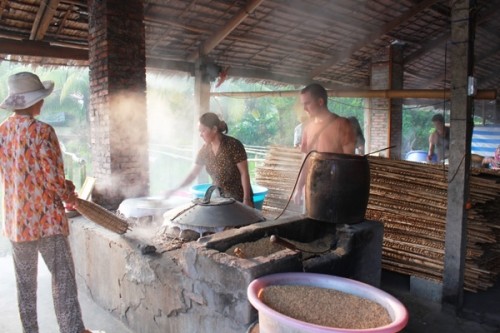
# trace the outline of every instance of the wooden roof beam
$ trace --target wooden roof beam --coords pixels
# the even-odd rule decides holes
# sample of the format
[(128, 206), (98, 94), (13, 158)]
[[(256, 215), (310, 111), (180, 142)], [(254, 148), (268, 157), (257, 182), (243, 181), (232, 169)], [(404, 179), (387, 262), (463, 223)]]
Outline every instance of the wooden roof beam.
[(199, 50), (190, 54), (186, 60), (193, 62), (199, 58), (208, 54), (218, 45), (236, 28), (261, 4), (265, 0), (250, 0), (229, 22), (218, 31), (209, 37), (206, 41), (202, 43)]
[(312, 70), (309, 75), (313, 79), (335, 64), (349, 58), (357, 51), (388, 33), (406, 21), (420, 12), (435, 4), (439, 0), (424, 0), (416, 5), (399, 17), (394, 20), (387, 23), (378, 30), (353, 45), (348, 52), (336, 55), (326, 60), (321, 64)]
[(83, 60), (88, 60), (88, 51), (81, 49), (57, 46), (54, 46), (49, 43), (40, 41), (24, 40), (21, 41), (8, 39), (0, 38), (0, 53), (14, 55), (29, 56), (48, 57), (64, 59)]
[(60, 0), (49, 0), (49, 2), (41, 1), (39, 9), (35, 18), (35, 20), (31, 30), (30, 36), (29, 40), (41, 40), (43, 39), (54, 16), (58, 7)]
[[(254, 69), (230, 67), (228, 73), (230, 77), (267, 80), (295, 85), (302, 85), (309, 82), (304, 78), (289, 76), (271, 72), (271, 71), (260, 69)], [(192, 62), (172, 60), (170, 59), (164, 59), (157, 57), (147, 57), (147, 62), (146, 66), (151, 69), (180, 71), (189, 73), (194, 76), (194, 65)]]

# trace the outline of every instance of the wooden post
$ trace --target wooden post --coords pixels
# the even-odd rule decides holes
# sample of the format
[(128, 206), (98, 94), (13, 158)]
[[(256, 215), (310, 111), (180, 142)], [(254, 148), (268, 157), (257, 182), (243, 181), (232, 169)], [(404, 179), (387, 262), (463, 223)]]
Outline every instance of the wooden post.
[[(198, 126), (199, 119), (201, 115), (210, 111), (210, 82), (206, 71), (206, 67), (203, 59), (202, 59), (195, 62), (195, 80), (194, 84), (195, 110), (193, 121), (193, 158), (195, 158), (199, 149), (203, 143), (201, 138), (200, 138)], [(199, 183), (208, 181), (208, 177), (204, 171), (198, 178)]]
[[(389, 155), (391, 158), (402, 159), (403, 131), (403, 100), (399, 98), (390, 98), (389, 121), (389, 140), (390, 146), (396, 145), (396, 147), (390, 150)], [(404, 57), (403, 51), (404, 49), (404, 44), (400, 43), (395, 43), (390, 46), (389, 65), (389, 71), (390, 89), (403, 90), (404, 72), (404, 67), (403, 63)]]
[(473, 104), (472, 97), (468, 92), (468, 78), (472, 75), (474, 46), (474, 10), (472, 4), (473, 0), (455, 0), (450, 2), (451, 6), (451, 42), (449, 46), (451, 58), (451, 105), (450, 128), (450, 150), (448, 180), (448, 201), (446, 222), (445, 250), (442, 303), (444, 309), (461, 310), (463, 303), (464, 270), (466, 254), (467, 232), (467, 222), (465, 206), (469, 195), (469, 179), (470, 153), (472, 133), (472, 108)]

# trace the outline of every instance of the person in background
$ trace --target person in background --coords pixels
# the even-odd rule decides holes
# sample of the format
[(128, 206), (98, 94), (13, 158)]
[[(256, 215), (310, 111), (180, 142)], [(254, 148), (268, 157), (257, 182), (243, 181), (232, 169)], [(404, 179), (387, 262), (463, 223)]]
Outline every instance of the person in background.
[(353, 130), (356, 136), (356, 141), (355, 146), (356, 154), (360, 155), (364, 155), (364, 152), (365, 140), (362, 129), (359, 122), (357, 118), (353, 116), (352, 116), (348, 118), (353, 128)]
[(204, 166), (213, 180), (213, 184), (223, 189), (224, 196), (233, 198), (251, 207), (254, 207), (252, 190), (251, 186), (246, 152), (244, 146), (239, 140), (227, 135), (228, 129), (227, 124), (223, 121), (214, 113), (204, 113), (199, 120), (199, 130), (201, 138), (205, 141), (196, 158), (194, 167), (185, 179), (178, 187), (166, 192), (165, 196), (169, 197), (176, 191), (190, 184), (199, 174)]
[(307, 124), (308, 119), (309, 119), (307, 115), (306, 114), (302, 114), (300, 118), (300, 124), (295, 127), (294, 132), (294, 139), (293, 144), (294, 148), (300, 148), (302, 139), (302, 133), (304, 128)]
[[(304, 110), (309, 116), (309, 121), (303, 132), (301, 147), (301, 152), (305, 155), (314, 150), (319, 152), (351, 154), (355, 154), (356, 136), (353, 127), (348, 119), (337, 115), (329, 111), (327, 104), (328, 100), (327, 92), (324, 87), (318, 84), (310, 84), (301, 90), (300, 97)], [(294, 202), (299, 205), (301, 204), (305, 185), (305, 180), (309, 167), (307, 161), (299, 177), (296, 191), (294, 194)]]
[(436, 153), (438, 162), (442, 162), (443, 160), (447, 159), (449, 155), (449, 151), (450, 131), (449, 127), (445, 126), (445, 122), (444, 118), (441, 114), (437, 114), (432, 117), (432, 121), (434, 125), (435, 129), (429, 137), (429, 147), (427, 159), (430, 163), (433, 159), (434, 152)]
[(54, 83), (50, 81), (41, 82), (38, 76), (29, 72), (22, 72), (9, 76), (8, 81), (9, 94), (0, 107), (15, 112), (0, 125), (0, 177), (4, 191), (4, 231), (12, 245), (17, 287), (19, 312), (24, 333), (38, 333), (37, 310), (37, 284), (38, 254), (40, 253), (52, 276), (52, 292), (55, 311), (61, 333), (76, 333), (89, 332), (84, 326), (77, 294), (77, 287), (73, 260), (68, 241), (69, 227), (63, 203), (74, 204), (77, 198), (74, 185), (65, 179), (62, 155), (56, 133), (51, 126), (34, 118), (40, 114), (44, 99), (53, 91)]
[(495, 152), (494, 156), (490, 157), (485, 157), (482, 161), (482, 165), (487, 166), (488, 166), (492, 169), (500, 169), (500, 145), (498, 145), (495, 151)]

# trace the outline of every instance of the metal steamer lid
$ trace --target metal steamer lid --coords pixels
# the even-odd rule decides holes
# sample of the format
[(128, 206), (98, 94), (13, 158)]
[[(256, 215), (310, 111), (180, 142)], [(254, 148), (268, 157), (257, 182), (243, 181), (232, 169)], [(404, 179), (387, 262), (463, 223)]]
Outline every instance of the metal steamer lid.
[(233, 227), (246, 225), (266, 220), (258, 210), (257, 210), (241, 203), (232, 198), (211, 198), (215, 189), (219, 189), (222, 195), (222, 190), (216, 186), (211, 186), (207, 191), (204, 198), (195, 199), (189, 204), (185, 205), (166, 213), (164, 217), (175, 224), (196, 227)]

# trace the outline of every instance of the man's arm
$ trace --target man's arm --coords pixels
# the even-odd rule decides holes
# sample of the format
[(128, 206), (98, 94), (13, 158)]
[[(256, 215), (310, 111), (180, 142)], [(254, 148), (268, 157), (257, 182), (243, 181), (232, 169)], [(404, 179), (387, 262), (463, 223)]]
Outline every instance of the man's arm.
[(434, 131), (429, 137), (429, 147), (427, 159), (429, 161), (431, 161), (434, 154), (435, 146), (437, 142), (437, 132)]
[(343, 117), (341, 126), (342, 126), (343, 137), (342, 140), (342, 152), (345, 154), (355, 154), (356, 142), (356, 133), (353, 128), (350, 121), (346, 118), (344, 118)]

